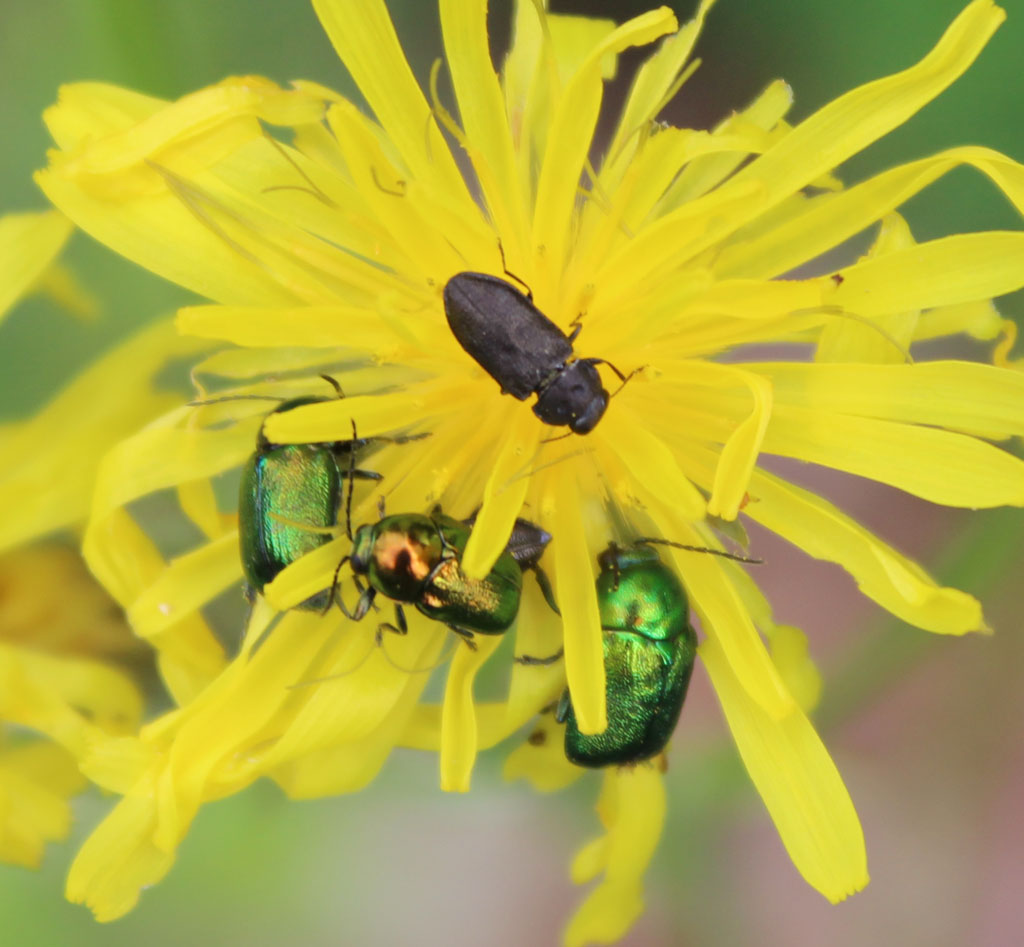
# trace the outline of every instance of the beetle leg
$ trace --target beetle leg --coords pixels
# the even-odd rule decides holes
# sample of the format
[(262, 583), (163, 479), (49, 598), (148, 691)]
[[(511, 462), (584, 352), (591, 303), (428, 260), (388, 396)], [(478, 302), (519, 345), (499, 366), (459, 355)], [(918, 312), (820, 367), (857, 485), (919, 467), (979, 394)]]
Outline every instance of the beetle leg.
[(521, 655), (514, 657), (514, 663), (530, 666), (542, 666), (554, 664), (564, 655), (564, 648), (560, 648), (553, 654), (546, 657), (538, 657), (530, 655)]
[(477, 650), (474, 633), (449, 623), (445, 625), (453, 632), (460, 636), (466, 645), (473, 651)]
[(321, 372), (320, 377), (331, 385), (335, 391), (339, 399), (344, 399), (345, 395), (340, 385), (336, 379), (326, 374), (322, 373)]
[(400, 605), (396, 603), (394, 608), (395, 614), (395, 623), (383, 622), (378, 624), (375, 636), (375, 641), (378, 646), (381, 646), (383, 641), (383, 635), (385, 631), (404, 636), (408, 634), (408, 626), (404, 611)]
[(538, 585), (548, 605), (556, 614), (561, 615), (560, 610), (554, 597), (553, 589), (546, 573), (538, 564), (530, 567), (533, 572)]
[[(326, 615), (339, 590), (339, 576), (342, 566), (349, 560), (350, 556), (344, 556), (338, 564), (333, 574), (329, 595), (323, 607), (320, 612), (321, 616)], [(338, 595), (339, 606), (345, 615), (349, 617), (347, 612)]]

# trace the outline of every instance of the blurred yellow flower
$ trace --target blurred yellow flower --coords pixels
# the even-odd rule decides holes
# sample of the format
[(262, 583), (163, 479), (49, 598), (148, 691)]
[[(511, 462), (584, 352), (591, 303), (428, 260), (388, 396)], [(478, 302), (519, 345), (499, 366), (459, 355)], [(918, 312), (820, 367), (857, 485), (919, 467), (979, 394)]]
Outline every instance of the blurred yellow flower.
[[(85, 498), (72, 511), (46, 488), (46, 480), (63, 482), (65, 495), (91, 487), (89, 460), (100, 445), (85, 445), (76, 437), (61, 438), (62, 427), (43, 429), (38, 420), (4, 425), (0, 450), (0, 505), (5, 511), (0, 533), (0, 570), (0, 860), (34, 868), (41, 862), (45, 842), (66, 838), (71, 824), (70, 798), (87, 785), (77, 763), (99, 739), (136, 732), (141, 713), (141, 698), (129, 676), (110, 663), (145, 660), (140, 642), (132, 636), (119, 609), (88, 574), (79, 555), (67, 546), (53, 544), (13, 549), (20, 542), (85, 517)], [(30, 292), (49, 292), (76, 314), (91, 312), (91, 302), (56, 260), (71, 230), (70, 221), (55, 211), (0, 216), (0, 320)], [(80, 458), (55, 446), (63, 440), (82, 450)], [(106, 425), (111, 440), (127, 431)], [(59, 455), (59, 471), (47, 464)], [(52, 500), (57, 510), (45, 509)]]
[[(692, 71), (690, 56), (711, 0), (681, 30), (666, 7), (621, 24), (546, 14), (540, 2), (518, 4), (512, 46), (498, 76), (490, 60), (484, 0), (439, 0), (445, 52), (459, 119), (415, 82), (382, 0), (313, 0), (322, 23), (376, 118), (317, 84), (234, 77), (170, 103), (95, 82), (66, 87), (45, 118), (58, 147), (37, 180), (62, 213), (117, 252), (213, 301), (177, 313), (182, 335), (231, 344), (192, 368), (205, 406), (174, 408), (116, 446), (102, 462), (84, 547), (90, 565), (155, 649), (178, 708), (144, 728), (139, 739), (102, 743), (85, 765), (90, 778), (125, 797), (80, 851), (67, 890), (104, 921), (124, 914), (165, 871), (199, 806), (269, 775), (293, 798), (353, 791), (368, 785), (396, 744), (439, 751), (442, 787), (465, 792), (477, 752), (513, 734), (569, 688), (582, 732), (605, 729), (605, 677), (594, 581), (594, 556), (612, 540), (648, 535), (720, 549), (715, 529), (744, 514), (815, 556), (843, 566), (867, 596), (907, 622), (942, 635), (986, 630), (978, 602), (943, 586), (826, 501), (756, 466), (761, 452), (796, 458), (874, 479), (937, 503), (971, 508), (1024, 503), (1024, 463), (986, 441), (1024, 433), (1024, 377), (996, 366), (909, 360), (913, 342), (960, 332), (994, 340), (1007, 330), (990, 298), (1024, 286), (1024, 233), (977, 233), (917, 243), (895, 209), (948, 170), (967, 163), (988, 176), (1019, 209), (1024, 208), (1024, 167), (986, 148), (961, 147), (887, 171), (845, 190), (831, 171), (919, 110), (967, 69), (1005, 16), (990, 0), (974, 0), (920, 64), (850, 92), (794, 127), (784, 121), (792, 94), (781, 81), (711, 132), (665, 127), (656, 117)], [(372, 459), (383, 485), (357, 491), (353, 522), (372, 522), (380, 495), (392, 511), (425, 511), (438, 502), (457, 518), (481, 508), (462, 563), (469, 574), (486, 574), (520, 513), (552, 532), (549, 566), (563, 617), (559, 623), (527, 582), (514, 641), (518, 654), (566, 653), (564, 666), (513, 668), (508, 691), (497, 701), (474, 701), (474, 677), (502, 639), (456, 648), (440, 705), (418, 703), (427, 675), (443, 648), (445, 628), (413, 613), (408, 634), (377, 648), (370, 629), (290, 608), (327, 587), (350, 543), (340, 536), (281, 572), (256, 604), (239, 654), (227, 664), (198, 609), (241, 578), (235, 517), (218, 500), (216, 478), (247, 460), (259, 429), (278, 444), (349, 439), (354, 421), (361, 437), (415, 430), (429, 439), (381, 446)], [(799, 630), (776, 625), (764, 596), (737, 563), (673, 549), (670, 553), (705, 635), (700, 650), (740, 753), (799, 872), (833, 902), (868, 882), (863, 835), (848, 792), (806, 714), (821, 686)], [(447, 328), (441, 291), (457, 272), (503, 273), (507, 264), (558, 326), (582, 325), (575, 351), (635, 373), (586, 440), (561, 441), (469, 357)], [(566, 932), (567, 944), (616, 940), (642, 911), (641, 879), (661, 829), (665, 795), (655, 766), (606, 771), (599, 812), (607, 833), (581, 851), (572, 871), (577, 882), (603, 876)], [(128, 510), (139, 498), (170, 489), (202, 539), (167, 564)], [(603, 87), (623, 49), (662, 41), (639, 69), (598, 168), (589, 163)], [(507, 773), (555, 789), (579, 775), (561, 756), (559, 731), (546, 715), (532, 738), (509, 757)], [(877, 222), (882, 225), (867, 256), (835, 273), (798, 279), (788, 274)], [(768, 342), (815, 344), (816, 362), (754, 361), (743, 347)], [(347, 396), (265, 417), (268, 399), (327, 394), (320, 372), (338, 379)]]
[(119, 611), (87, 573), (79, 556), (66, 546), (52, 545), (22, 549), (0, 556), (0, 860), (33, 867), (40, 863), (45, 842), (66, 838), (71, 822), (69, 799), (87, 784), (77, 765), (96, 743), (137, 732), (142, 706), (141, 698), (129, 675), (115, 666), (111, 660), (129, 661), (144, 657)]

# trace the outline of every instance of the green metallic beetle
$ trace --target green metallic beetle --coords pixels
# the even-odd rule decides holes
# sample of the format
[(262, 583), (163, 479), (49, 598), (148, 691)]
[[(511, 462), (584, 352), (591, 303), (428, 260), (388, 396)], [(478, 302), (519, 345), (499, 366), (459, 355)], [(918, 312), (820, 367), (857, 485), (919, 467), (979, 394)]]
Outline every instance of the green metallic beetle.
[(623, 548), (613, 543), (597, 557), (600, 569), (596, 585), (603, 640), (608, 728), (600, 734), (586, 735), (579, 731), (568, 690), (562, 695), (555, 719), (566, 723), (565, 752), (570, 762), (587, 767), (632, 764), (654, 757), (665, 748), (679, 718), (694, 664), (698, 640), (689, 622), (687, 597), (677, 577), (660, 559), (658, 552), (643, 539)]
[[(251, 588), (259, 592), (287, 566), (331, 540), (331, 531), (337, 524), (345, 478), (379, 481), (381, 474), (354, 467), (355, 454), (377, 438), (355, 438), (343, 441), (301, 444), (275, 444), (266, 439), (261, 427), (256, 450), (243, 467), (239, 492), (239, 544), (243, 572)], [(323, 590), (296, 606), (301, 609), (327, 611), (333, 596), (333, 590)], [(328, 399), (310, 396), (292, 399), (282, 403), (271, 413), (282, 413), (304, 405), (319, 403)]]
[[(402, 604), (409, 604), (428, 617), (442, 622), (472, 644), (473, 633), (502, 634), (511, 626), (517, 616), (522, 587), (522, 570), (508, 547), (503, 551), (485, 577), (477, 579), (468, 578), (461, 569), (461, 560), (471, 533), (470, 526), (434, 510), (430, 515), (407, 513), (384, 516), (376, 523), (357, 527), (349, 562), (361, 594), (354, 613), (342, 608), (351, 619), (360, 620), (368, 613), (377, 594), (383, 594), (395, 602), (396, 624), (381, 623), (377, 635), (386, 630), (405, 635), (407, 627)], [(357, 579), (364, 575), (370, 587), (364, 589)]]

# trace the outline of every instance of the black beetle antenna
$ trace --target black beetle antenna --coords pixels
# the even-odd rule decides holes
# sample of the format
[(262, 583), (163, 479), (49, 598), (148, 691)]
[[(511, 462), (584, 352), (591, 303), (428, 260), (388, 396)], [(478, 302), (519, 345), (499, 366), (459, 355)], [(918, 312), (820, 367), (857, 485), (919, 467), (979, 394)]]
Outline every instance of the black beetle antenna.
[(714, 555), (736, 561), (751, 564), (763, 564), (764, 560), (759, 558), (747, 557), (712, 548), (695, 546), (664, 539), (651, 537), (641, 537), (634, 540), (635, 543), (663, 545), (688, 551)]
[(608, 366), (617, 376), (621, 382), (620, 386), (609, 396), (613, 397), (620, 393), (628, 381), (647, 367), (646, 365), (642, 365), (632, 370), (628, 375), (624, 375), (612, 362), (602, 358), (589, 358), (585, 360), (593, 365), (603, 364)]
[(187, 402), (186, 406), (193, 407), (199, 407), (234, 401), (248, 400), (261, 401), (270, 401), (278, 403), (282, 403), (287, 399), (275, 396), (245, 395), (232, 395)]
[(508, 268), (502, 241), (499, 237), (497, 243), (502, 263), (503, 273), (520, 284), (525, 288), (527, 298), (531, 303), (533, 300), (532, 289), (522, 278), (511, 272)]
[(355, 460), (356, 456), (355, 443), (358, 439), (356, 425), (354, 419), (350, 419), (353, 437), (353, 447), (349, 453), (349, 480), (346, 501), (346, 534), (350, 542), (354, 540), (351, 525), (351, 514), (354, 490), (355, 470)]

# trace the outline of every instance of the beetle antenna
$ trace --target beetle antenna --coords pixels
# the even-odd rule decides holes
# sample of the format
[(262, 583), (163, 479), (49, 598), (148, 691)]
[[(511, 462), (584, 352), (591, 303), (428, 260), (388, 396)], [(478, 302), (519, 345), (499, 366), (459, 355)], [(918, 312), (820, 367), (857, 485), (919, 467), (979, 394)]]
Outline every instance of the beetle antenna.
[(378, 189), (387, 194), (398, 197), (405, 197), (406, 182), (401, 179), (396, 179), (396, 189), (389, 188), (384, 186), (379, 177), (375, 167), (371, 164), (370, 170), (373, 180)]
[(502, 242), (499, 237), (497, 242), (503, 270), (504, 274), (522, 285), (525, 289), (528, 300), (532, 303), (533, 299), (532, 288), (521, 278), (508, 269), (504, 250)]
[(339, 383), (336, 379), (329, 375), (321, 373), (319, 377), (320, 377), (333, 387), (339, 399), (344, 399), (345, 395)]
[(349, 480), (346, 501), (346, 533), (350, 543), (353, 539), (351, 524), (351, 516), (354, 488), (355, 455), (356, 457), (355, 442), (358, 440), (355, 420), (350, 418), (353, 437), (353, 446), (349, 453)]
[(618, 394), (633, 377), (644, 370), (648, 366), (642, 365), (632, 370), (628, 375), (624, 375), (614, 364), (607, 360), (602, 358), (589, 358), (585, 360), (593, 365), (604, 364), (608, 366), (620, 379), (621, 383), (618, 389), (609, 396), (613, 397)]
[(193, 407), (199, 407), (234, 401), (246, 400), (265, 401), (271, 401), (279, 403), (283, 403), (287, 399), (275, 396), (245, 395), (233, 395), (188, 402), (186, 406)]
[(764, 560), (759, 558), (741, 556), (722, 550), (706, 547), (695, 546), (664, 539), (651, 537), (640, 537), (633, 541), (637, 543), (663, 545), (688, 551), (714, 555), (736, 561), (751, 564), (763, 564)]

